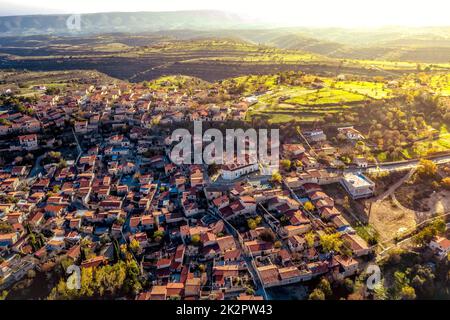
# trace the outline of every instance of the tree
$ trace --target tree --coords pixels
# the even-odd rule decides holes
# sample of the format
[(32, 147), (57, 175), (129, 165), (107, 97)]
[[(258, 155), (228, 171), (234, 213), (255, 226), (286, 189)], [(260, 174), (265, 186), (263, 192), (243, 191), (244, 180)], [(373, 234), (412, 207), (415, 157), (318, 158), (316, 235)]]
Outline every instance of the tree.
[(106, 293), (113, 295), (119, 290), (123, 287), (127, 274), (126, 267), (126, 263), (121, 261), (112, 266), (105, 266), (97, 269), (95, 273), (95, 283), (94, 285), (97, 289), (101, 297)]
[(116, 224), (122, 226), (125, 222), (125, 218), (123, 217), (118, 217), (115, 222)]
[(309, 300), (325, 300), (325, 294), (319, 289), (317, 288), (313, 290), (313, 291), (309, 296)]
[(284, 159), (280, 161), (281, 166), (282, 166), (285, 171), (289, 171), (291, 167), (291, 161), (288, 159)]
[(315, 234), (312, 231), (308, 232), (305, 236), (305, 240), (308, 247), (311, 248), (314, 246), (315, 240)]
[(248, 227), (252, 230), (256, 229), (257, 225), (254, 219), (248, 219), (247, 222)]
[(335, 234), (323, 234), (320, 238), (320, 243), (324, 251), (324, 252), (328, 252), (332, 251), (339, 252), (343, 244), (343, 242), (340, 237), (341, 236), (337, 233), (333, 233)]
[(160, 230), (158, 230), (154, 232), (153, 237), (154, 238), (163, 238), (164, 236), (164, 232)]
[(45, 94), (48, 95), (56, 95), (60, 93), (60, 89), (56, 87), (50, 87), (46, 89)]
[(6, 300), (7, 297), (9, 293), (9, 292), (5, 290), (1, 292), (0, 295), (0, 301), (5, 300)]
[(53, 288), (48, 298), (49, 299), (83, 299), (91, 297), (95, 295), (101, 297), (105, 295), (115, 295), (119, 292), (126, 293), (133, 291), (134, 293), (139, 291), (142, 287), (138, 279), (139, 273), (139, 268), (135, 260), (128, 254), (126, 261), (120, 261), (112, 265), (108, 265), (94, 268), (83, 268), (81, 274), (81, 286), (80, 290), (68, 288), (65, 280), (61, 279), (56, 287)]
[(433, 272), (432, 268), (418, 264), (411, 269), (410, 275), (411, 281), (411, 285), (415, 290), (418, 296), (422, 298), (432, 298), (435, 294), (435, 282), (436, 276)]
[(247, 221), (247, 223), (248, 227), (252, 230), (256, 229), (257, 226), (261, 224), (262, 220), (261, 216), (258, 216), (254, 218), (249, 218)]
[(304, 209), (308, 211), (313, 211), (315, 208), (315, 206), (309, 201), (304, 204)]
[(374, 286), (374, 299), (377, 300), (386, 300), (388, 296), (387, 290), (386, 289), (382, 282), (380, 282)]
[(409, 286), (409, 280), (406, 273), (401, 271), (396, 271), (394, 274), (394, 282), (392, 288), (391, 287), (393, 298), (396, 299), (402, 298), (402, 290), (404, 287)]
[(418, 233), (414, 239), (414, 242), (419, 245), (424, 246), (425, 246), (431, 242), (435, 235), (432, 229), (427, 227), (426, 227)]
[(130, 243), (130, 250), (135, 254), (137, 254), (140, 250), (140, 245), (139, 241), (135, 240), (137, 239), (132, 239)]
[(300, 160), (296, 160), (295, 163), (295, 167), (300, 169), (303, 168), (303, 162)]
[(193, 235), (191, 238), (191, 240), (192, 244), (197, 245), (199, 245), (201, 240), (200, 235), (196, 234), (197, 235)]
[(270, 181), (275, 184), (281, 184), (282, 180), (282, 177), (280, 173), (278, 172), (274, 172), (271, 177)]
[(441, 183), (442, 187), (446, 189), (446, 190), (450, 190), (450, 177), (446, 177), (442, 179)]
[(355, 284), (354, 283), (351, 279), (347, 278), (344, 281), (343, 285), (344, 285), (345, 290), (349, 293), (353, 293), (355, 288)]
[(444, 220), (442, 219), (438, 219), (426, 227), (421, 230), (416, 236), (414, 239), (415, 243), (419, 245), (425, 246), (425, 245), (429, 244), (432, 239), (439, 234), (442, 234), (446, 229), (446, 224)]
[(419, 165), (417, 169), (417, 174), (422, 178), (432, 178), (436, 176), (438, 171), (437, 165), (432, 161), (431, 160), (421, 159), (419, 163)]
[(265, 229), (260, 233), (259, 237), (262, 241), (274, 243), (275, 239), (275, 235), (274, 234), (271, 230), (267, 229)]
[(251, 219), (251, 218), (247, 220), (247, 224), (248, 226), (251, 230), (255, 230), (258, 225), (255, 219)]
[(331, 297), (333, 293), (331, 287), (330, 283), (329, 282), (326, 278), (322, 278), (319, 283), (317, 287), (319, 289), (324, 293), (326, 297)]
[(142, 290), (142, 285), (139, 280), (138, 278), (140, 273), (140, 270), (138, 266), (136, 261), (133, 259), (128, 259), (126, 262), (126, 267), (127, 277), (124, 284), (124, 288), (127, 292), (131, 292), (135, 294)]
[(415, 289), (412, 287), (408, 285), (406, 285), (401, 289), (400, 296), (402, 300), (414, 300), (416, 297)]
[(249, 287), (246, 289), (246, 294), (249, 295), (253, 295), (255, 294), (255, 290), (253, 288)]

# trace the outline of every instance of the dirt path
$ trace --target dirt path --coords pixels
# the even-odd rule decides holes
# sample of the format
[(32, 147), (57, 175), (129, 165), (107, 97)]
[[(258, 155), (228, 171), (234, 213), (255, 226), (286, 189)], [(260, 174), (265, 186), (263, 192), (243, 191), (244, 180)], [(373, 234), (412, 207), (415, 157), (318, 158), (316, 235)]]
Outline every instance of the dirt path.
[(373, 202), (377, 202), (382, 201), (392, 195), (401, 185), (407, 181), (412, 177), (416, 170), (414, 166), (407, 174), (394, 184), (387, 190), (383, 193), (372, 199)]

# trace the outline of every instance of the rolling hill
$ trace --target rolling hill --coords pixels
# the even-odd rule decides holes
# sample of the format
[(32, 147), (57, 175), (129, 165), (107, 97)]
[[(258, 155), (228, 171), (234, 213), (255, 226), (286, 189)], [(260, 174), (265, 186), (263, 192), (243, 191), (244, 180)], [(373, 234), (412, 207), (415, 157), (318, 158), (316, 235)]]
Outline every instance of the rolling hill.
[[(245, 20), (237, 15), (219, 11), (207, 11), (184, 11), (162, 12), (118, 12), (85, 14), (81, 15), (81, 29), (75, 33), (80, 34), (96, 34), (116, 32), (127, 32), (131, 33), (148, 32), (154, 32), (162, 30), (193, 29), (193, 30), (210, 29), (220, 29), (235, 28), (244, 26), (247, 28), (252, 26), (252, 22)], [(65, 14), (57, 15), (40, 15), (6, 16), (0, 17), (0, 34), (7, 36), (14, 36), (51, 34), (58, 35), (69, 35), (75, 32), (67, 28), (66, 22), (71, 15)]]

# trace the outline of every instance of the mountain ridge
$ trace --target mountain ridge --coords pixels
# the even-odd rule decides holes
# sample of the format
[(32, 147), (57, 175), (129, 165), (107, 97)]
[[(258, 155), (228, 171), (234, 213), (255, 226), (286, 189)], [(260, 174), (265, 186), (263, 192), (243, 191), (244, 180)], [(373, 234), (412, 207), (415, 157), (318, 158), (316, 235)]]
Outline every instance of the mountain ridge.
[(0, 16), (0, 32), (5, 35), (12, 36), (47, 34), (65, 35), (76, 34), (100, 34), (106, 32), (129, 32), (133, 33), (144, 32), (154, 32), (164, 30), (173, 30), (186, 29), (201, 30), (206, 28), (221, 29), (232, 29), (238, 27), (252, 28), (258, 24), (254, 21), (243, 18), (236, 14), (228, 12), (213, 10), (188, 10), (184, 11), (167, 11), (155, 12), (149, 11), (127, 12), (113, 12), (80, 14), (80, 30), (71, 30), (67, 27), (66, 22), (73, 14), (55, 14)]

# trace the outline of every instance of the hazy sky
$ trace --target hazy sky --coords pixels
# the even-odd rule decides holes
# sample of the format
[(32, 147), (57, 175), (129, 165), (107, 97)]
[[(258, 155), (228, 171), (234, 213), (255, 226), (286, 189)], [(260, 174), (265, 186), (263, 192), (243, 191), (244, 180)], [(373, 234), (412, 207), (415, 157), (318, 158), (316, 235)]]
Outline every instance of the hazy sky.
[(70, 1), (54, 0), (0, 0), (0, 15), (59, 13), (75, 13), (125, 11), (165, 11), (211, 9), (228, 11), (255, 18), (284, 25), (311, 26), (341, 26), (346, 27), (365, 26), (369, 27), (392, 25), (422, 26), (450, 25), (450, 1), (446, 0), (117, 0), (74, 0)]

